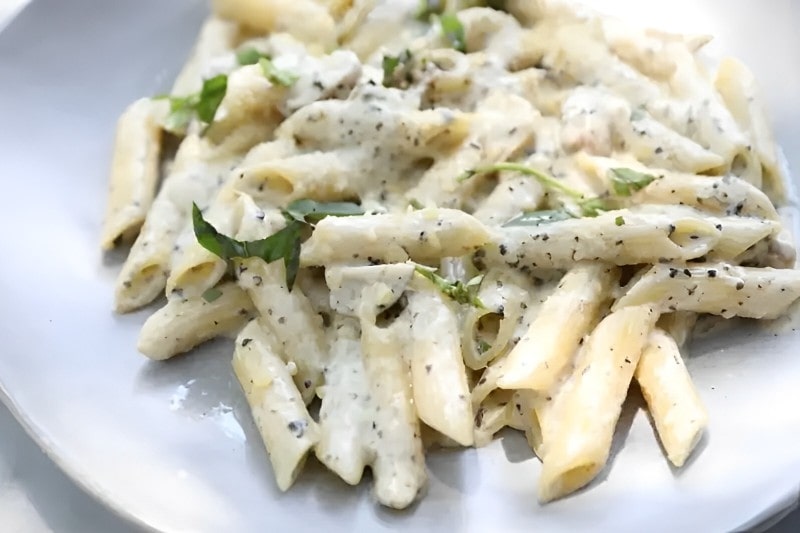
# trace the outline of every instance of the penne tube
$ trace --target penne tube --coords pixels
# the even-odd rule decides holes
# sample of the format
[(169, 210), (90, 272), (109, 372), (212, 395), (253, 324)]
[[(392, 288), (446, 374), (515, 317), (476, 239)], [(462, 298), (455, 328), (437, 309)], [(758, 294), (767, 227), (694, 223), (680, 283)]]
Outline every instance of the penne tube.
[(475, 413), (474, 430), (474, 443), (475, 447), (482, 447), (488, 445), (492, 440), (495, 434), (502, 429), (508, 424), (510, 419), (509, 410), (509, 403), (514, 395), (511, 391), (499, 390), (495, 390), (488, 396), (477, 409)]
[(398, 509), (406, 508), (415, 500), (427, 483), (427, 476), (420, 427), (414, 407), (409, 370), (404, 357), (406, 333), (410, 325), (407, 318), (398, 318), (390, 328), (379, 328), (368, 317), (362, 317), (361, 324), (362, 328), (361, 345), (366, 372), (370, 385), (370, 393), (374, 406), (371, 429), (369, 435), (374, 456), (372, 467), (374, 478), (374, 491), (376, 498), (381, 504)]
[(360, 482), (365, 465), (370, 461), (369, 441), (365, 436), (370, 431), (367, 420), (374, 408), (369, 391), (370, 383), (366, 376), (360, 343), (360, 333), (357, 319), (340, 316), (334, 324), (330, 363), (325, 373), (325, 382), (319, 414), (320, 439), (315, 449), (316, 456), (324, 465), (349, 484), (356, 485)]
[(203, 78), (215, 59), (229, 54), (233, 51), (239, 32), (238, 24), (212, 16), (205, 21), (201, 29), (188, 61), (177, 77), (170, 93), (175, 96), (186, 96), (190, 94), (197, 93), (201, 90)]
[(747, 67), (734, 58), (726, 58), (719, 64), (714, 85), (739, 126), (749, 134), (751, 143), (748, 151), (755, 154), (762, 169), (763, 182), (762, 186), (772, 200), (780, 205), (786, 201), (786, 185), (778, 155), (778, 149), (771, 131), (764, 107), (763, 100), (753, 75)]
[(455, 311), (438, 289), (429, 282), (420, 280), (418, 290), (408, 295), (408, 309), (413, 318), (411, 325), (411, 338), (409, 346), (414, 403), (419, 418), (428, 425), (464, 446), (470, 446), (473, 441), (473, 414), (470, 402), (470, 392), (467, 382), (465, 365), (461, 355), (459, 327)]
[(516, 267), (565, 269), (582, 260), (603, 261), (619, 265), (653, 263), (663, 260), (689, 260), (705, 255), (714, 249), (720, 238), (719, 221), (690, 208), (671, 207), (662, 209), (655, 206), (651, 209), (621, 210), (609, 211), (593, 218), (568, 219), (537, 226), (507, 226), (497, 229), (494, 234), (493, 243), (485, 248), (487, 261), (506, 264)]
[(431, 262), (443, 257), (461, 256), (473, 252), (488, 241), (489, 235), (485, 227), (473, 217), (461, 211), (430, 208), (397, 215), (371, 215), (344, 217), (327, 217), (318, 223), (310, 239), (304, 243), (301, 255), (301, 266), (319, 266), (346, 261), (378, 261), (390, 263), (403, 262), (409, 259), (420, 262)]
[(253, 315), (254, 309), (248, 295), (233, 283), (223, 283), (215, 288), (212, 296), (168, 300), (166, 305), (148, 317), (141, 329), (138, 341), (138, 350), (149, 358), (156, 360), (163, 360), (188, 351), (202, 343), (218, 336), (238, 332)]
[(471, 115), (458, 111), (434, 109), (417, 110), (418, 102), (402, 96), (393, 90), (377, 85), (359, 85), (347, 100), (329, 100), (312, 103), (300, 109), (284, 121), (276, 133), (278, 138), (293, 139), (305, 149), (327, 151), (352, 147), (354, 142), (366, 142), (374, 153), (374, 147), (378, 147), (378, 155), (384, 158), (391, 154), (414, 158), (437, 157), (461, 144), (470, 132)]
[(430, 206), (463, 208), (474, 203), (475, 189), (480, 185), (480, 179), (460, 184), (456, 178), (465, 171), (479, 166), (505, 161), (532, 141), (538, 116), (538, 112), (526, 100), (503, 91), (496, 91), (488, 95), (477, 107), (475, 112), (481, 116), (482, 120), (472, 122), (469, 136), (458, 148), (446, 156), (437, 158), (431, 168), (423, 174), (418, 183), (406, 193), (406, 197), (415, 200), (423, 205)]
[(277, 340), (271, 337), (269, 330), (261, 326), (257, 320), (252, 320), (237, 337), (233, 361), (234, 372), (241, 386), (251, 410), (253, 418), (268, 452), (276, 482), (280, 490), (285, 491), (292, 485), (302, 470), (309, 452), (319, 440), (319, 428), (308, 412), (296, 387), (286, 363), (276, 353)]
[(653, 308), (645, 305), (620, 309), (604, 318), (587, 340), (583, 356), (573, 374), (574, 383), (563, 400), (556, 416), (560, 421), (551, 436), (544, 455), (539, 485), (539, 500), (545, 502), (559, 498), (575, 491), (591, 482), (604, 466), (608, 458), (615, 427), (635, 369), (658, 316)]
[(239, 284), (249, 295), (263, 322), (271, 327), (287, 362), (293, 362), (298, 370), (294, 378), (305, 402), (309, 403), (314, 397), (316, 389), (323, 381), (322, 370), (328, 358), (326, 345), (323, 335), (323, 324), (322, 317), (315, 313), (309, 299), (296, 287), (290, 291), (286, 285), (284, 265), (278, 261), (268, 264), (259, 258), (242, 259), (238, 271)]
[(153, 202), (158, 184), (162, 132), (156, 117), (164, 103), (145, 98), (136, 101), (127, 108), (118, 121), (110, 175), (109, 196), (101, 237), (101, 247), (105, 250), (111, 249), (120, 241), (130, 241), (136, 236)]
[(172, 170), (155, 199), (139, 234), (117, 279), (115, 294), (115, 309), (119, 312), (129, 312), (148, 304), (164, 290), (171, 266), (173, 256), (188, 240), (180, 235), (190, 235), (189, 224), (192, 201), (203, 207), (213, 198), (232, 164), (230, 157), (208, 162), (201, 155), (206, 143), (197, 136), (191, 135), (184, 139), (178, 150)]
[(213, 0), (212, 5), (214, 13), (221, 18), (228, 19), (262, 33), (286, 32), (310, 46), (321, 51), (336, 48), (336, 33), (335, 22), (323, 3), (316, 2), (312, 0)]
[(716, 314), (728, 318), (735, 316), (763, 319), (773, 319), (785, 314), (791, 305), (800, 298), (800, 271), (789, 269), (739, 267), (724, 263), (706, 263), (697, 265), (665, 264), (654, 265), (642, 276), (628, 287), (624, 295), (615, 302), (613, 309), (650, 304), (656, 306), (661, 312), (682, 311)]
[(765, 193), (746, 181), (731, 175), (717, 177), (678, 172), (661, 168), (651, 168), (633, 161), (577, 154), (576, 158), (581, 169), (606, 182), (612, 168), (629, 168), (657, 178), (642, 189), (633, 194), (630, 199), (630, 204), (648, 204), (685, 205), (712, 212), (717, 215), (736, 215), (763, 218), (776, 221), (780, 220), (779, 214)]
[(603, 304), (609, 300), (611, 291), (619, 276), (617, 269), (601, 263), (577, 264), (564, 276), (553, 294), (544, 302), (538, 315), (525, 334), (509, 353), (505, 362), (502, 375), (497, 378), (497, 387), (507, 389), (529, 389), (544, 395), (553, 386), (569, 363), (584, 335), (588, 334), (603, 310)]
[[(209, 251), (199, 244), (195, 239), (188, 242), (182, 247), (173, 260), (174, 265), (166, 282), (166, 294), (178, 293), (187, 298), (199, 296), (220, 281), (227, 269), (227, 262)], [(221, 233), (225, 235), (233, 235), (237, 233), (242, 216), (242, 207), (231, 187), (225, 186), (219, 192), (211, 205), (202, 216)]]
[(342, 150), (333, 152), (314, 152), (289, 156), (255, 164), (241, 169), (242, 179), (250, 183), (261, 183), (272, 194), (287, 202), (297, 199), (313, 198), (319, 201), (330, 201), (347, 200), (358, 196), (360, 191), (356, 180), (351, 179), (352, 169), (362, 164), (359, 152), (352, 150)]
[(708, 416), (681, 356), (677, 343), (670, 335), (660, 328), (656, 328), (651, 333), (647, 344), (636, 367), (635, 376), (640, 386), (663, 447), (670, 462), (677, 467), (683, 466), (701, 438), (708, 422)]

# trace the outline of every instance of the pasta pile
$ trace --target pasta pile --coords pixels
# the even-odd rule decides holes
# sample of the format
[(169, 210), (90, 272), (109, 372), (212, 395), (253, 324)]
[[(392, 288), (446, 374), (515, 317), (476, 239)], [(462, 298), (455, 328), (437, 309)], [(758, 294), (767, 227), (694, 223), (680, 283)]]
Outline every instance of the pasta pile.
[[(233, 364), (282, 490), (290, 488), (310, 453), (350, 485), (358, 484), (367, 465), (373, 470), (375, 498), (383, 505), (404, 509), (426, 486), (425, 449), (435, 446), (483, 446), (506, 425), (521, 431), (543, 465), (537, 488), (544, 503), (588, 485), (606, 464), (616, 424), (632, 380), (640, 385), (664, 452), (674, 466), (683, 466), (707, 428), (707, 413), (680, 354), (699, 314), (774, 319), (800, 298), (794, 246), (776, 208), (786, 202), (785, 180), (753, 77), (741, 63), (727, 58), (711, 73), (697, 56), (708, 38), (641, 29), (558, 1), (456, 2), (217, 0), (191, 56), (167, 97), (143, 98), (126, 109), (118, 124), (102, 248), (134, 241), (116, 284), (115, 310), (129, 313), (166, 294), (166, 303), (148, 318), (141, 330), (138, 349), (152, 359), (165, 360), (220, 335), (236, 335)], [(167, 154), (168, 136), (181, 142), (174, 156)], [(308, 410), (319, 401), (318, 417)]]

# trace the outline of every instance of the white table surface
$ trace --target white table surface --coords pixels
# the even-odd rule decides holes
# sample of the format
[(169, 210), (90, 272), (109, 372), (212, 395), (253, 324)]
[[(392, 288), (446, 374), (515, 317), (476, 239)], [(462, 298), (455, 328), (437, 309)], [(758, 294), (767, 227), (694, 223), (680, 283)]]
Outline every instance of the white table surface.
[[(83, 491), (65, 475), (58, 468), (26, 434), (7, 409), (0, 404), (0, 531), (12, 533), (133, 533), (139, 529), (125, 523)], [(794, 533), (800, 531), (800, 510), (796, 510), (771, 528), (768, 533)], [(0, 29), (4, 26), (28, 0), (0, 0)]]

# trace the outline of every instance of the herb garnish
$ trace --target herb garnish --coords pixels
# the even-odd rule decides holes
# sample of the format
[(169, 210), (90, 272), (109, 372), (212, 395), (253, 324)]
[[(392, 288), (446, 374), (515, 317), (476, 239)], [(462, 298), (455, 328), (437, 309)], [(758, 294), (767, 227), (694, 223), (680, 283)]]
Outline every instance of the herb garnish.
[(400, 87), (404, 82), (409, 83), (412, 81), (410, 68), (412, 56), (410, 51), (407, 49), (396, 56), (385, 55), (382, 60), (383, 76), (383, 87)]
[(408, 205), (414, 209), (415, 210), (419, 210), (424, 209), (424, 205), (418, 200), (414, 198), (410, 198), (408, 201)]
[(200, 92), (183, 97), (173, 96), (156, 96), (157, 99), (165, 98), (169, 100), (170, 106), (170, 111), (164, 126), (167, 130), (177, 134), (184, 134), (188, 125), (195, 116), (204, 123), (209, 124), (213, 121), (216, 112), (227, 91), (227, 75), (220, 74), (211, 78), (204, 80)]
[(449, 281), (436, 274), (434, 269), (417, 265), (415, 271), (430, 281), (445, 295), (461, 304), (468, 304), (478, 308), (484, 308), (484, 305), (476, 293), (483, 279), (482, 275), (477, 276), (464, 283), (459, 280), (454, 282)]
[[(602, 212), (610, 209), (600, 197), (587, 197), (582, 193), (540, 170), (517, 163), (498, 163), (469, 170), (458, 177), (457, 181), (464, 181), (474, 176), (499, 171), (512, 171), (533, 177), (544, 187), (561, 192), (574, 199), (578, 205), (582, 216), (594, 217)], [(562, 218), (576, 217), (567, 211), (568, 216)]]
[[(613, 198), (607, 197), (589, 197), (540, 170), (517, 163), (498, 163), (468, 170), (458, 177), (456, 181), (464, 181), (478, 175), (499, 171), (512, 171), (533, 177), (546, 188), (560, 192), (572, 198), (576, 203), (580, 212), (576, 214), (566, 206), (560, 209), (525, 212), (509, 221), (503, 226), (536, 226), (570, 218), (595, 217), (605, 212), (615, 208)], [(611, 168), (609, 172), (612, 193), (617, 197), (628, 197), (653, 182), (658, 177), (627, 168)], [(614, 221), (618, 225), (623, 225), (625, 220), (619, 217)]]
[(621, 216), (617, 216), (615, 219), (615, 225), (618, 226), (623, 226), (625, 223), (625, 221), (623, 217)]
[(454, 49), (463, 53), (466, 53), (466, 41), (464, 28), (457, 15), (450, 13), (444, 13), (439, 18), (439, 20), (443, 35)]
[(241, 49), (236, 52), (236, 58), (238, 64), (243, 66), (248, 65), (253, 65), (259, 63), (260, 59), (263, 58), (272, 59), (269, 55), (261, 52), (254, 48), (253, 47)]
[(272, 83), (286, 87), (293, 85), (299, 78), (299, 76), (291, 72), (276, 68), (269, 57), (262, 57), (258, 60), (258, 64), (260, 65), (265, 77)]
[(636, 171), (629, 168), (610, 168), (611, 181), (614, 193), (620, 196), (630, 196), (635, 192), (640, 190), (648, 185), (652, 182), (657, 179), (655, 176)]
[(192, 214), (194, 234), (199, 244), (212, 253), (229, 262), (235, 259), (258, 257), (269, 263), (282, 258), (286, 271), (287, 287), (292, 290), (299, 268), (301, 244), (305, 228), (316, 223), (328, 216), (345, 216), (360, 215), (364, 212), (358, 205), (343, 202), (321, 203), (306, 199), (295, 201), (289, 204), (283, 213), (287, 223), (284, 228), (264, 239), (252, 241), (239, 241), (220, 233), (214, 226), (204, 219), (198, 206), (193, 203)]

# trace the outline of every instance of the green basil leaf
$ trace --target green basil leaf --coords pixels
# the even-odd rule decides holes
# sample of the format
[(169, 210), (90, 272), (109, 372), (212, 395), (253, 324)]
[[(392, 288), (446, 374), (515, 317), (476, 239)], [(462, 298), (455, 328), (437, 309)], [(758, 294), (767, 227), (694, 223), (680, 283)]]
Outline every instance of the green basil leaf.
[(176, 134), (184, 134), (189, 124), (194, 116), (194, 109), (191, 107), (183, 105), (171, 105), (171, 109), (169, 114), (167, 117), (164, 125), (165, 129)]
[(458, 182), (462, 182), (476, 176), (496, 172), (504, 171), (517, 172), (534, 178), (544, 187), (561, 192), (579, 201), (586, 200), (583, 193), (567, 185), (560, 180), (538, 169), (520, 163), (502, 162), (488, 165), (467, 170), (455, 179)]
[(244, 255), (239, 257), (260, 257), (269, 263), (285, 257), (292, 252), (296, 240), (299, 244), (301, 237), (302, 224), (297, 221), (290, 221), (285, 227), (266, 238), (242, 243), (244, 247)]
[(567, 211), (562, 209), (560, 210), (544, 210), (528, 212), (524, 212), (516, 217), (503, 224), (504, 227), (519, 226), (537, 226), (541, 225), (569, 219), (574, 217)]
[(607, 200), (599, 197), (592, 197), (578, 202), (582, 216), (589, 217), (596, 217), (603, 213), (612, 209)]
[(398, 87), (402, 86), (404, 82), (408, 83), (412, 82), (410, 69), (412, 56), (410, 51), (406, 49), (397, 56), (393, 56), (385, 55), (382, 60), (383, 78), (383, 85), (386, 87)]
[(236, 58), (238, 64), (243, 66), (248, 65), (253, 65), (259, 63), (261, 58), (265, 58), (270, 59), (270, 56), (261, 52), (254, 48), (251, 47), (242, 49), (236, 52)]
[(622, 216), (618, 216), (615, 218), (615, 222), (616, 226), (623, 226), (625, 223), (625, 221), (623, 217)]
[(291, 72), (276, 68), (271, 60), (266, 57), (261, 57), (258, 62), (261, 67), (265, 77), (273, 84), (288, 87), (294, 84), (299, 78), (299, 76)]
[(416, 210), (420, 210), (424, 208), (424, 205), (418, 200), (414, 198), (412, 198), (408, 200), (408, 205), (413, 208), (412, 209)]
[(627, 168), (612, 168), (610, 170), (612, 187), (615, 194), (619, 196), (630, 196), (635, 192), (645, 187), (658, 178), (655, 176), (640, 172)]
[(299, 270), (301, 250), (301, 245), (299, 232), (298, 228), (298, 236), (293, 242), (292, 246), (284, 257), (284, 263), (286, 276), (287, 286), (291, 292)]
[(285, 211), (292, 219), (313, 224), (328, 216), (352, 216), (363, 215), (364, 211), (359, 205), (349, 202), (332, 202), (322, 203), (307, 199), (303, 199), (294, 201), (288, 205)]
[(439, 20), (443, 35), (453, 48), (463, 53), (466, 53), (466, 43), (464, 27), (456, 15), (449, 13), (445, 13), (440, 16)]
[(253, 241), (239, 241), (221, 234), (214, 226), (204, 219), (200, 210), (197, 205), (193, 203), (192, 216), (194, 233), (199, 244), (212, 253), (227, 261), (237, 258), (258, 257), (269, 263), (283, 258), (286, 269), (287, 286), (291, 290), (298, 272), (303, 223), (295, 220), (290, 221), (287, 226), (267, 238)]
[(226, 236), (217, 231), (215, 227), (203, 218), (202, 213), (197, 205), (193, 203), (192, 214), (193, 227), (195, 236), (199, 244), (212, 253), (226, 260), (229, 260), (235, 257), (249, 257), (243, 243)]
[(383, 75), (383, 85), (386, 87), (390, 87), (393, 76), (395, 69), (399, 66), (400, 62), (400, 56), (393, 56), (385, 55), (382, 60)]
[(211, 78), (204, 80), (196, 105), (194, 107), (198, 117), (202, 121), (208, 124), (212, 123), (217, 110), (226, 93), (228, 77), (224, 74), (220, 74)]
[(227, 261), (237, 258), (258, 257), (269, 263), (282, 259), (286, 270), (286, 282), (290, 291), (293, 286), (299, 270), (301, 247), (304, 231), (308, 224), (314, 223), (328, 216), (350, 216), (364, 214), (363, 209), (356, 204), (345, 202), (321, 203), (306, 199), (292, 202), (284, 213), (287, 219), (287, 226), (263, 239), (251, 241), (239, 241), (220, 233), (212, 224), (205, 220), (198, 206), (193, 203), (192, 210), (192, 218), (194, 233), (199, 244), (210, 252)]
[(479, 308), (484, 308), (485, 306), (476, 294), (482, 279), (481, 276), (476, 282), (472, 282), (475, 278), (466, 284), (460, 281), (451, 282), (436, 274), (434, 270), (420, 266), (416, 266), (415, 271), (433, 283), (436, 288), (445, 295), (461, 304), (467, 304)]

